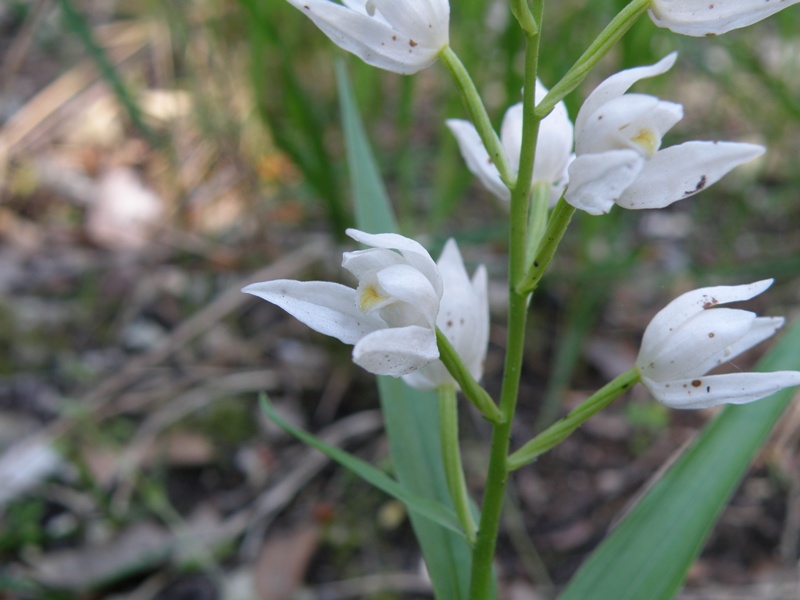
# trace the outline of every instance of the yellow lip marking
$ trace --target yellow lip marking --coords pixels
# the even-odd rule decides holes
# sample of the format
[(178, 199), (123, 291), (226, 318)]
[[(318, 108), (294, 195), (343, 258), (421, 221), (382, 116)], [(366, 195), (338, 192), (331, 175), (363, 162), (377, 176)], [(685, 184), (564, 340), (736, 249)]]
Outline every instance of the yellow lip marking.
[(388, 298), (380, 294), (375, 287), (376, 286), (370, 284), (365, 286), (361, 292), (359, 299), (359, 308), (365, 313), (372, 309), (377, 305), (382, 303)]
[(648, 156), (652, 156), (657, 151), (659, 144), (659, 140), (655, 132), (649, 129), (640, 129), (635, 136), (633, 136), (630, 140), (642, 148)]

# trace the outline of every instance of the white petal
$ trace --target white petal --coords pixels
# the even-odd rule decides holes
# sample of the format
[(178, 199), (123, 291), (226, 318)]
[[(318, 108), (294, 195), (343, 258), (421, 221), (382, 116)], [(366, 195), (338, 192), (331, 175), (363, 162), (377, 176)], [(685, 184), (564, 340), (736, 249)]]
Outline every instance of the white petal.
[(370, 65), (401, 74), (412, 74), (431, 65), (436, 60), (443, 46), (431, 47), (420, 41), (413, 39), (406, 33), (395, 30), (382, 20), (371, 17), (329, 0), (287, 0), (307, 16), (337, 45), (345, 50), (354, 54)]
[[(437, 263), (442, 273), (444, 288), (437, 325), (447, 337), (474, 378), (479, 381), (482, 376), (484, 363), (488, 344), (489, 319), (486, 269), (481, 265), (470, 282), (455, 240), (449, 239)], [(409, 385), (418, 389), (433, 390), (443, 385), (457, 385), (441, 361), (437, 360), (419, 370), (404, 377), (404, 381)]]
[(508, 108), (504, 115), (501, 126), (500, 135), (501, 141), (506, 153), (510, 167), (516, 173), (519, 167), (522, 139), (523, 111), (523, 107), (522, 103), (517, 103)]
[(423, 246), (414, 240), (395, 233), (371, 234), (350, 228), (345, 231), (351, 238), (363, 244), (374, 247), (399, 251), (409, 264), (423, 273), (431, 283), (438, 296), (441, 297), (442, 289), (441, 279), (436, 264)]
[(506, 201), (510, 201), (510, 192), (502, 180), (497, 169), (486, 150), (474, 125), (466, 120), (454, 119), (447, 119), (446, 124), (456, 138), (460, 152), (466, 163), (469, 170), (478, 177), (482, 184), (487, 190), (500, 199)]
[(360, 340), (355, 346), (353, 352), (353, 358), (354, 362), (371, 373), (398, 377), (412, 372), (430, 363), (439, 357), (434, 330), (417, 326), (383, 329), (369, 334)]
[(740, 354), (750, 349), (773, 335), (776, 331), (782, 327), (785, 321), (784, 317), (759, 317), (756, 318), (747, 334), (734, 344), (727, 348), (725, 353), (716, 363), (708, 367), (708, 371), (724, 362), (732, 360)]
[(800, 0), (716, 0), (705, 2), (694, 0), (651, 0), (650, 17), (657, 26), (669, 29), (674, 32), (697, 37), (721, 34), (734, 29), (748, 26), (768, 17), (784, 8), (797, 4)]
[(609, 212), (622, 193), (637, 177), (646, 159), (633, 150), (616, 150), (597, 154), (589, 154), (576, 157), (569, 166), (569, 184), (564, 199), (573, 206), (590, 214), (597, 215)]
[(661, 383), (644, 378), (641, 380), (656, 400), (672, 408), (679, 409), (699, 409), (712, 407), (721, 404), (744, 404), (763, 398), (785, 388), (800, 385), (800, 371), (780, 371), (768, 373), (737, 373), (706, 376), (693, 379), (678, 380)]
[[(414, 321), (418, 320), (417, 315), (421, 315), (426, 323), (430, 328), (434, 328), (439, 308), (439, 297), (428, 279), (418, 270), (408, 265), (397, 265), (380, 270), (376, 274), (377, 280), (381, 290), (388, 296), (406, 304), (414, 316)], [(411, 325), (405, 318), (403, 322), (394, 322), (388, 315), (391, 311), (383, 310), (380, 315), (390, 326)], [(387, 308), (396, 308), (395, 304)], [(410, 311), (402, 311), (406, 313)]]
[(576, 137), (580, 136), (586, 122), (592, 114), (604, 104), (612, 99), (622, 95), (635, 83), (641, 79), (652, 77), (665, 73), (672, 67), (678, 54), (674, 51), (653, 65), (624, 70), (606, 79), (587, 97), (580, 110), (575, 122)]
[(636, 365), (642, 375), (657, 381), (667, 381), (679, 378), (693, 378), (704, 374), (720, 362), (728, 347), (745, 337), (752, 326), (756, 316), (753, 312), (737, 309), (717, 308), (696, 314), (682, 323), (676, 323), (666, 338), (658, 345), (648, 345), (642, 344)]
[(291, 280), (275, 280), (248, 285), (242, 291), (259, 297), (280, 307), (317, 332), (334, 337), (347, 344), (354, 344), (364, 336), (387, 325), (376, 315), (366, 315), (359, 310), (356, 299), (356, 291), (351, 288), (331, 282), (302, 282)]
[(643, 209), (662, 208), (682, 199), (695, 194), (716, 182), (735, 167), (762, 154), (765, 149), (761, 146), (742, 143), (692, 141), (660, 150), (649, 160), (636, 180), (623, 194), (618, 203), (622, 207), (632, 209)]
[(485, 269), (479, 268), (476, 273), (474, 282), (469, 279), (460, 253), (454, 240), (450, 239), (446, 244), (438, 263), (445, 284), (437, 324), (456, 350), (462, 361), (476, 379), (480, 378), (488, 342), (488, 324), (489, 319)]
[(600, 107), (586, 123), (576, 141), (576, 150), (577, 154), (597, 153), (615, 149), (632, 149), (649, 158), (659, 149), (663, 135), (683, 117), (683, 107), (679, 104), (663, 101), (653, 96), (638, 94), (626, 94), (611, 100)]
[(378, 270), (399, 264), (406, 264), (404, 257), (398, 253), (391, 250), (379, 248), (372, 248), (368, 249), (343, 253), (342, 267), (351, 272), (359, 281), (368, 274)]
[(441, 361), (437, 360), (411, 373), (402, 376), (404, 382), (409, 386), (416, 389), (429, 391), (434, 390), (444, 385), (450, 385), (454, 382)]
[(475, 308), (477, 323), (473, 335), (471, 348), (472, 352), (465, 352), (464, 361), (474, 378), (479, 381), (482, 377), (489, 341), (490, 324), (488, 300), (488, 275), (485, 267), (481, 264), (476, 270), (472, 280), (472, 284), (475, 296), (479, 299)]
[(563, 187), (567, 168), (572, 158), (573, 140), (573, 126), (563, 102), (559, 102), (548, 116), (540, 122), (533, 173), (533, 182), (547, 182), (552, 185), (561, 182)]
[(655, 348), (661, 346), (672, 331), (693, 316), (716, 305), (748, 300), (762, 293), (773, 284), (773, 278), (748, 284), (735, 286), (715, 286), (702, 288), (682, 294), (672, 301), (654, 316), (644, 333), (641, 346), (645, 348)]
[(440, 49), (448, 45), (449, 27), (449, 1), (443, 0), (373, 0), (374, 5), (380, 13), (392, 26), (396, 30), (408, 36), (416, 42), (435, 48)]

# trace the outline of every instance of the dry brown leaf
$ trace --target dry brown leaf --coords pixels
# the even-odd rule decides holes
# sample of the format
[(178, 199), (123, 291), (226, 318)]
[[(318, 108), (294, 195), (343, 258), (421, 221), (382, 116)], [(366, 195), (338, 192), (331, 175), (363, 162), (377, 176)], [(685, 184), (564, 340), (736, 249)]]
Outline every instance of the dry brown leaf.
[(292, 531), (270, 537), (263, 547), (256, 563), (255, 586), (258, 596), (262, 600), (288, 600), (302, 583), (309, 563), (317, 549), (320, 541), (319, 528), (316, 524), (305, 524)]

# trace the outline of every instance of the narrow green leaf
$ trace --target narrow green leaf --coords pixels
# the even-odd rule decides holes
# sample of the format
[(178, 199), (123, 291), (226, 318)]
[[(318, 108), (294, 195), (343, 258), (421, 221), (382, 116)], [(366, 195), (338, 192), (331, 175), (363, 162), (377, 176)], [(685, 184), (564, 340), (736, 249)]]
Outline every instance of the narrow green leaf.
[[(714, 524), (746, 472), (750, 463), (793, 398), (794, 390), (789, 389), (752, 404), (726, 407), (704, 430), (665, 475), (642, 499), (625, 519), (589, 558), (561, 596), (559, 600), (641, 600), (669, 600), (677, 594)], [(759, 364), (758, 371), (792, 370), (800, 368), (800, 323), (796, 323)]]
[[(436, 394), (411, 389), (398, 379), (387, 377), (378, 377), (378, 385), (392, 459), (398, 481), (412, 492), (452, 508), (440, 450), (439, 418)], [(340, 60), (336, 66), (350, 174), (352, 182), (357, 227), (370, 233), (397, 232), (397, 223), (357, 109), (344, 66)], [(410, 516), (437, 598), (455, 600), (467, 598), (471, 560), (471, 552), (463, 537), (412, 512)]]
[(343, 60), (339, 59), (335, 65), (341, 107), (342, 121), (354, 200), (354, 205), (357, 227), (372, 233), (398, 232), (398, 227), (386, 189), (383, 183), (378, 166), (365, 133), (363, 123), (358, 111)]
[(373, 466), (343, 450), (330, 445), (311, 434), (299, 428), (295, 427), (281, 418), (275, 410), (266, 394), (262, 393), (260, 397), (261, 408), (268, 417), (283, 429), (308, 445), (315, 448), (330, 458), (353, 472), (366, 481), (387, 494), (402, 502), (412, 511), (458, 534), (463, 536), (457, 516), (452, 509), (432, 500), (414, 493)]

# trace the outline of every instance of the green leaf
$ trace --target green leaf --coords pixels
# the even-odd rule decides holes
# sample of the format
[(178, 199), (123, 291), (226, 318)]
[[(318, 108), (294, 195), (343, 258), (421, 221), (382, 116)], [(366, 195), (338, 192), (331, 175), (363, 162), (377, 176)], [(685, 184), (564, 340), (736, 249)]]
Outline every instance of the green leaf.
[(299, 428), (295, 427), (281, 418), (275, 410), (266, 394), (262, 393), (260, 397), (260, 404), (265, 414), (280, 427), (306, 444), (317, 449), (333, 460), (350, 470), (366, 481), (387, 494), (402, 502), (412, 511), (462, 536), (459, 522), (454, 511), (440, 503), (416, 494), (394, 480), (378, 469), (343, 450), (330, 445), (311, 434)]
[[(770, 432), (791, 401), (795, 390), (787, 389), (752, 404), (726, 407), (705, 429), (685, 452), (584, 564), (561, 596), (559, 600), (641, 600), (665, 600), (673, 598), (681, 588), (687, 573), (703, 546), (716, 521)], [(800, 368), (800, 323), (793, 326), (759, 364), (758, 371), (792, 370)]]
[[(378, 377), (378, 385), (392, 460), (398, 481), (412, 492), (452, 508), (442, 460), (437, 399), (435, 394), (411, 389), (400, 380), (389, 377)], [(397, 225), (388, 196), (361, 121), (343, 63), (339, 61), (336, 66), (344, 131), (354, 198), (356, 221), (359, 228), (370, 233), (397, 232)], [(471, 551), (463, 537), (412, 512), (410, 517), (437, 598), (455, 600), (467, 598), (471, 563)]]
[(335, 65), (342, 117), (342, 122), (354, 201), (354, 207), (357, 226), (363, 230), (372, 233), (398, 232), (398, 226), (376, 161), (365, 133), (363, 124), (356, 105), (353, 92), (342, 60), (337, 60)]

